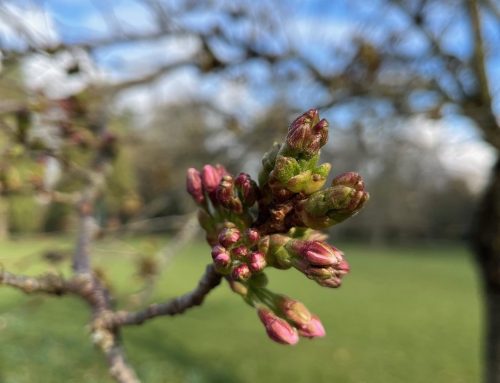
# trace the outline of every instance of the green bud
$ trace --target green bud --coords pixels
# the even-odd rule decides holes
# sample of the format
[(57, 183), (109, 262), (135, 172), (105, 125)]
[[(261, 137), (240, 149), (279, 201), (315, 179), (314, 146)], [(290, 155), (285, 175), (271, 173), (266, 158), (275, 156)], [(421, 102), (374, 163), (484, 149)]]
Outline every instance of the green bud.
[(273, 170), (270, 175), (270, 177), (276, 180), (283, 185), (287, 184), (289, 180), (298, 174), (301, 170), (297, 160), (291, 157), (287, 157), (279, 155), (277, 156), (275, 166)]
[(274, 143), (272, 149), (264, 154), (262, 161), (262, 169), (259, 175), (258, 180), (261, 187), (268, 182), (269, 175), (274, 168), (278, 152), (280, 151), (281, 145), (277, 143)]
[(359, 191), (347, 186), (337, 185), (313, 194), (306, 200), (302, 201), (299, 210), (299, 215), (306, 226), (315, 229), (319, 229), (334, 225), (356, 214), (363, 206), (369, 197), (368, 193), (364, 191)]
[(259, 251), (265, 254), (267, 265), (280, 269), (289, 269), (292, 265), (292, 257), (287, 250), (284, 245), (291, 239), (285, 235), (277, 234), (272, 234), (274, 235), (266, 236), (259, 244)]
[(229, 284), (232, 291), (244, 297), (246, 297), (248, 293), (248, 287), (244, 283), (237, 281), (229, 279), (228, 280)]

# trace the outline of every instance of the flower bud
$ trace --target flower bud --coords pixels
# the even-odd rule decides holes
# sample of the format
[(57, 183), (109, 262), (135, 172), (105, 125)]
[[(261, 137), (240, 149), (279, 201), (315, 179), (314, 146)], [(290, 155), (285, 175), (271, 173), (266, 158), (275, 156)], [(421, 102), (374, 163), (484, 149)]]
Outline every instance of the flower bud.
[(350, 271), (350, 267), (347, 261), (343, 258), (335, 267), (335, 268), (341, 275), (345, 275), (346, 274)]
[(259, 241), (260, 235), (258, 230), (253, 228), (248, 228), (245, 232), (245, 238), (247, 242), (250, 246), (255, 244)]
[(289, 180), (300, 173), (301, 169), (296, 159), (295, 158), (281, 155), (278, 155), (276, 159), (275, 165), (270, 175), (271, 178), (278, 181), (280, 185), (284, 185), (288, 183)]
[(316, 280), (325, 280), (330, 278), (335, 275), (335, 270), (331, 267), (327, 267), (309, 266), (309, 265), (303, 268), (299, 268), (299, 270), (303, 272), (308, 278)]
[(268, 152), (265, 153), (262, 159), (262, 168), (258, 176), (258, 182), (261, 187), (267, 183), (270, 173), (273, 169), (275, 165), (276, 157), (279, 151), (280, 151), (281, 145), (277, 143), (274, 143), (272, 149)]
[(284, 318), (293, 323), (296, 327), (300, 328), (306, 325), (312, 318), (311, 314), (304, 304), (298, 301), (285, 296), (279, 296), (276, 301), (277, 308), (283, 313)]
[(319, 114), (317, 109), (311, 109), (292, 122), (289, 128), (286, 140), (287, 149), (292, 153), (303, 154), (307, 157), (313, 156), (319, 152), (320, 148), (326, 144), (328, 137), (328, 122), (324, 120), (319, 121)]
[(216, 199), (218, 203), (224, 207), (237, 213), (241, 213), (243, 211), (243, 207), (241, 202), (235, 193), (234, 182), (231, 176), (225, 175), (220, 182), (216, 189)]
[(313, 315), (309, 321), (303, 325), (299, 327), (299, 332), (300, 336), (306, 337), (308, 338), (323, 337), (327, 334), (321, 322), (317, 316)]
[(287, 344), (292, 345), (296, 344), (299, 340), (298, 334), (296, 329), (291, 326), (288, 322), (283, 319), (278, 317), (270, 310), (266, 308), (262, 308), (258, 310), (258, 315), (261, 321), (264, 325), (268, 336), (274, 341), (281, 344)]
[(347, 186), (337, 185), (314, 193), (305, 200), (301, 202), (298, 208), (298, 215), (306, 226), (315, 229), (321, 229), (338, 223), (354, 215), (363, 207), (364, 203), (368, 200), (369, 196), (367, 192), (361, 190), (357, 190)]
[(204, 198), (202, 187), (200, 172), (193, 168), (189, 168), (187, 172), (186, 182), (186, 186), (188, 193), (194, 198), (195, 202), (199, 204), (203, 202)]
[(216, 255), (213, 259), (214, 263), (218, 270), (219, 269), (227, 269), (231, 264), (231, 259), (230, 255), (226, 252), (224, 253), (220, 253)]
[(244, 281), (248, 280), (251, 276), (251, 272), (247, 264), (240, 264), (233, 269), (232, 274), (232, 278), (235, 280), (240, 281)]
[(301, 257), (307, 261), (310, 264), (314, 266), (328, 266), (338, 264), (342, 259), (342, 252), (336, 248), (331, 246), (324, 242), (296, 240), (289, 241), (286, 246), (288, 250)]
[(280, 269), (289, 269), (292, 265), (292, 256), (288, 250), (285, 246), (290, 240), (289, 236), (278, 234), (274, 234), (272, 235), (263, 237), (259, 242), (259, 251), (265, 255), (267, 263), (271, 266)]
[(240, 173), (238, 177), (236, 178), (235, 182), (235, 186), (238, 192), (239, 198), (245, 206), (251, 207), (256, 201), (257, 199), (258, 188), (256, 183), (251, 178), (248, 174), (244, 173)]
[(336, 276), (333, 276), (327, 279), (315, 279), (318, 284), (324, 287), (333, 288), (337, 288), (341, 286), (342, 282), (341, 278), (340, 278)]
[(228, 228), (226, 227), (219, 233), (218, 240), (221, 245), (227, 248), (229, 248), (240, 240), (241, 235), (239, 230), (236, 228)]
[(216, 245), (214, 246), (213, 246), (211, 251), (212, 259), (215, 259), (219, 254), (224, 253), (224, 254), (228, 254), (228, 252), (225, 247), (224, 247), (220, 245)]
[(232, 280), (228, 280), (229, 284), (232, 291), (244, 297), (247, 296), (248, 292), (248, 287), (244, 284), (240, 282)]
[(262, 253), (258, 252), (253, 252), (250, 254), (249, 261), (249, 267), (252, 272), (259, 272), (263, 270), (266, 267), (267, 263), (265, 257)]
[(221, 167), (217, 168), (210, 165), (205, 165), (202, 170), (201, 175), (201, 179), (204, 189), (209, 193), (214, 192), (219, 184), (222, 178), (222, 172)]
[(354, 172), (346, 172), (334, 178), (332, 182), (331, 186), (347, 186), (352, 188), (358, 191), (364, 191), (365, 187), (364, 182), (362, 178), (358, 173)]
[(223, 165), (219, 164), (217, 164), (216, 166), (215, 164), (215, 169), (221, 178), (227, 175), (231, 175), (229, 173)]
[(231, 250), (231, 255), (232, 255), (236, 258), (242, 260), (246, 258), (249, 252), (249, 250), (246, 246), (242, 245), (236, 247)]

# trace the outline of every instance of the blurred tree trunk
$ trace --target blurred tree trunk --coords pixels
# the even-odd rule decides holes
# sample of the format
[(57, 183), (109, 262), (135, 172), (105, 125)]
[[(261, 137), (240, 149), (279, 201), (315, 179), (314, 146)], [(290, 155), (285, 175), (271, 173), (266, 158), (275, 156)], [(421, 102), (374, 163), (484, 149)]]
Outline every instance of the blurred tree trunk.
[(500, 383), (500, 156), (493, 169), (489, 185), (484, 194), (475, 218), (472, 236), (473, 248), (481, 271), (485, 297), (485, 332), (484, 336), (485, 352), (485, 373), (484, 382), (489, 383)]
[(6, 197), (0, 196), (0, 240), (6, 240), (8, 237), (9, 232), (8, 223), (8, 201)]

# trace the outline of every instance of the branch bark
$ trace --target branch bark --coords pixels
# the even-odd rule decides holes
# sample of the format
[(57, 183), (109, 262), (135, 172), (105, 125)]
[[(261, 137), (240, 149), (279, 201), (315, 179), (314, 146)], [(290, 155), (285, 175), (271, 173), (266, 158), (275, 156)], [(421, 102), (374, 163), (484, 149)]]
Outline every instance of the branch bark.
[(197, 287), (192, 291), (181, 296), (163, 303), (158, 303), (152, 304), (142, 310), (134, 312), (121, 311), (117, 312), (110, 318), (107, 326), (139, 325), (148, 320), (161, 316), (172, 316), (180, 314), (193, 307), (201, 305), (208, 293), (220, 284), (222, 276), (215, 271), (213, 265), (208, 265), (203, 276), (200, 280)]

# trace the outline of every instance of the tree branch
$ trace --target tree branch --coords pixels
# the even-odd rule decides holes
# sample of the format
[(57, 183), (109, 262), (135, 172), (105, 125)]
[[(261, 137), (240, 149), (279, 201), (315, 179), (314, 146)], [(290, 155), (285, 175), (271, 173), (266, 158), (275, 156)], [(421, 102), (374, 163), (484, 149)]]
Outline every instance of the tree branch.
[(55, 295), (62, 295), (70, 291), (70, 289), (67, 282), (61, 276), (54, 274), (46, 274), (41, 276), (35, 277), (14, 274), (4, 270), (2, 266), (0, 269), (0, 285), (10, 286), (19, 290), (27, 294), (36, 293), (45, 293)]
[(119, 311), (114, 314), (107, 326), (140, 325), (145, 321), (160, 316), (172, 316), (180, 314), (190, 308), (201, 305), (210, 291), (220, 284), (222, 276), (215, 271), (213, 265), (208, 265), (203, 276), (200, 280), (197, 287), (192, 291), (179, 297), (173, 299), (164, 303), (155, 303), (142, 310), (135, 312)]
[(474, 40), (474, 65), (477, 77), (481, 99), (485, 105), (491, 105), (491, 94), (486, 69), (485, 51), (484, 42), (482, 35), (482, 30), (480, 12), (479, 6), (477, 0), (468, 0), (470, 18)]
[(474, 42), (473, 71), (474, 69), (479, 88), (476, 97), (463, 104), (464, 110), (476, 123), (479, 129), (483, 132), (485, 140), (495, 147), (500, 152), (500, 128), (492, 109), (492, 97), (486, 69), (486, 61), (484, 41), (482, 34), (482, 28), (479, 4), (476, 0), (469, 0), (468, 2), (470, 19)]

